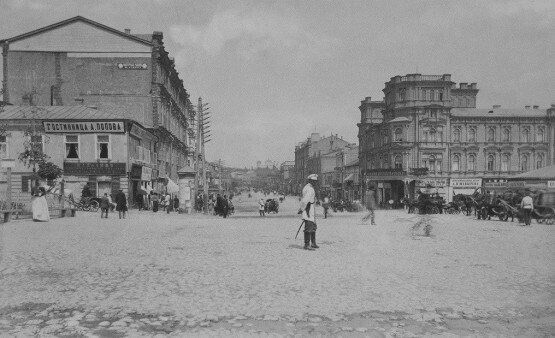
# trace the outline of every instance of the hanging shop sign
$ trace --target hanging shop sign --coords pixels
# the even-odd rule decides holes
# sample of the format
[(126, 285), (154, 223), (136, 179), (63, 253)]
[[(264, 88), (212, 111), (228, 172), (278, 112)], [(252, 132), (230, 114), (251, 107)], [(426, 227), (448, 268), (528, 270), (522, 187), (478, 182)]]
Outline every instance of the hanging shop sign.
[(64, 162), (63, 167), (64, 174), (68, 175), (85, 176), (91, 175), (98, 176), (115, 176), (126, 175), (126, 163), (110, 163), (88, 162)]
[(396, 169), (392, 168), (393, 169), (368, 169), (367, 168), (366, 173), (371, 176), (401, 176), (406, 175), (406, 171), (404, 171), (400, 169)]
[(442, 187), (447, 186), (447, 179), (437, 178), (429, 178), (427, 179), (417, 180), (416, 183), (418, 186), (425, 187), (429, 186), (436, 187)]
[(482, 185), (482, 180), (481, 178), (477, 178), (475, 179), (450, 179), (450, 186), (454, 188), (474, 188), (481, 187)]
[(141, 180), (144, 181), (151, 181), (152, 179), (152, 168), (144, 166), (143, 165), (141, 172)]
[(148, 65), (145, 63), (139, 64), (141, 63), (118, 63), (117, 66), (119, 69), (126, 70), (144, 70), (148, 69)]
[(524, 187), (526, 185), (525, 182), (526, 181), (508, 181), (510, 182), (506, 182), (506, 187), (510, 188), (519, 187)]
[(44, 129), (46, 133), (100, 133), (98, 132), (107, 133), (125, 133), (124, 121), (81, 121), (75, 122), (55, 121), (48, 122), (43, 122)]

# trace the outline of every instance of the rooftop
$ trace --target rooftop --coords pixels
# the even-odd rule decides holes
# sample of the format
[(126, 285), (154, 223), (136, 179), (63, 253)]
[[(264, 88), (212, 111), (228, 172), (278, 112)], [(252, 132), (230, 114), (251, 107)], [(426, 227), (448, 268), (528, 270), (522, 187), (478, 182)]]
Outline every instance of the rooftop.
[(29, 120), (33, 119), (44, 120), (64, 120), (68, 119), (79, 120), (122, 120), (122, 118), (115, 118), (119, 115), (114, 114), (114, 112), (108, 112), (85, 106), (80, 105), (74, 106), (16, 106), (8, 105), (0, 109), (0, 120), (8, 120), (13, 119), (18, 120)]
[(477, 108), (452, 108), (451, 110), (452, 116), (459, 117), (525, 117), (544, 117), (548, 115), (546, 109), (540, 109), (536, 108), (532, 109), (520, 108), (500, 108), (489, 109)]

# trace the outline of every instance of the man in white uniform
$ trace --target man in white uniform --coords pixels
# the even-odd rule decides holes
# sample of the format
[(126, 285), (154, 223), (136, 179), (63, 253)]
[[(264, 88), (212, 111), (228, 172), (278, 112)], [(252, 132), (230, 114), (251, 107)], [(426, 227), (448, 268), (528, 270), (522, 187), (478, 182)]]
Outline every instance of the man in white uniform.
[[(304, 250), (313, 250), (319, 246), (316, 243), (316, 237), (315, 235), (317, 227), (315, 221), (315, 208), (316, 196), (314, 188), (316, 184), (318, 178), (316, 174), (312, 174), (308, 176), (308, 183), (304, 187), (302, 191), (302, 196), (300, 204), (300, 208), (299, 213), (302, 214), (302, 219), (304, 223)], [(312, 242), (312, 245), (309, 244)]]

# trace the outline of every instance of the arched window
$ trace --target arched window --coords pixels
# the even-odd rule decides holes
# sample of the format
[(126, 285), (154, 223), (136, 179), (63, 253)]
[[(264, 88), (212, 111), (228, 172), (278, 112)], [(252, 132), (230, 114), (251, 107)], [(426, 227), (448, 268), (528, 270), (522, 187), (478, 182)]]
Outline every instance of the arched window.
[(506, 172), (508, 172), (509, 171), (510, 157), (508, 154), (504, 154), (502, 157), (501, 167), (501, 171)]
[(476, 171), (476, 159), (475, 155), (471, 154), (468, 157), (468, 171)]
[(528, 171), (529, 165), (528, 166), (529, 160), (529, 156), (527, 154), (523, 154), (521, 158), (521, 171)]
[(543, 156), (542, 154), (538, 154), (536, 157), (536, 169), (539, 169), (543, 167)]
[(506, 127), (506, 128), (503, 129), (503, 137), (502, 141), (505, 142), (510, 142), (510, 129)]
[(495, 128), (493, 127), (489, 127), (487, 131), (487, 142), (494, 142), (495, 140)]
[(400, 155), (396, 155), (394, 158), (394, 163), (395, 169), (402, 169), (402, 167), (403, 157)]
[(490, 171), (494, 171), (495, 165), (495, 159), (494, 155), (490, 154), (487, 159), (487, 170)]
[(527, 127), (523, 129), (523, 142), (527, 143), (530, 142), (530, 129)]
[(455, 154), (452, 159), (452, 166), (451, 170), (454, 172), (458, 172), (460, 169), (460, 156), (457, 154)]
[(382, 137), (383, 142), (382, 144), (384, 145), (388, 143), (389, 142), (388, 137), (388, 135), (387, 134), (383, 134)]
[(456, 127), (453, 132), (453, 142), (460, 142), (461, 140), (461, 129), (458, 127)]
[(396, 128), (394, 131), (394, 141), (397, 142), (401, 142), (402, 140), (402, 129), (400, 128)]
[(436, 166), (436, 159), (434, 155), (430, 155), (428, 159), (428, 170), (431, 172), (435, 172)]
[(543, 127), (539, 127), (536, 134), (536, 142), (544, 142), (544, 129)]
[(437, 134), (436, 129), (432, 128), (431, 127), (429, 134), (429, 142), (436, 142), (437, 136)]
[(469, 136), (468, 139), (469, 142), (476, 142), (476, 129), (473, 127), (472, 126), (469, 130), (468, 135)]

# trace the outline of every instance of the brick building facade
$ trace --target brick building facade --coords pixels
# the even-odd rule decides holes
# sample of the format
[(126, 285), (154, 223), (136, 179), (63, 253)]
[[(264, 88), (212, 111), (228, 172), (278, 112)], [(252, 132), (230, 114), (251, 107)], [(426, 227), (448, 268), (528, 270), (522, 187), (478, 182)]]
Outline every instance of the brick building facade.
[(157, 137), (153, 144), (142, 144), (140, 138), (131, 139), (137, 149), (143, 148), (152, 155), (152, 163), (135, 164), (134, 171), (141, 170), (144, 165), (153, 172), (149, 181), (135, 178), (132, 182), (133, 195), (139, 186), (161, 188), (161, 179), (168, 177), (177, 182), (179, 168), (193, 163), (192, 148), (194, 144), (194, 130), (191, 125), (195, 117), (189, 98), (173, 62), (164, 47), (162, 33), (142, 34), (131, 34), (130, 30), (120, 31), (85, 18), (78, 16), (73, 18), (11, 38), (2, 40), (4, 101), (16, 105), (37, 105), (62, 106), (83, 105), (110, 112), (117, 118), (135, 121), (146, 128)]
[(382, 201), (392, 199), (396, 202), (405, 195), (413, 195), (416, 191), (432, 187), (449, 200), (456, 193), (469, 193), (479, 186), (492, 187), (519, 173), (548, 165), (553, 163), (555, 132), (555, 108), (541, 109), (537, 106), (528, 106), (521, 109), (507, 109), (497, 105), (490, 109), (476, 109), (476, 98), (478, 91), (476, 83), (460, 83), (457, 87), (449, 74), (439, 75), (409, 74), (405, 76), (396, 76), (384, 85), (384, 100), (373, 102), (369, 96), (360, 103), (361, 121), (358, 125), (360, 148), (359, 154), (361, 175), (365, 183), (375, 185), (378, 189), (378, 195)]

